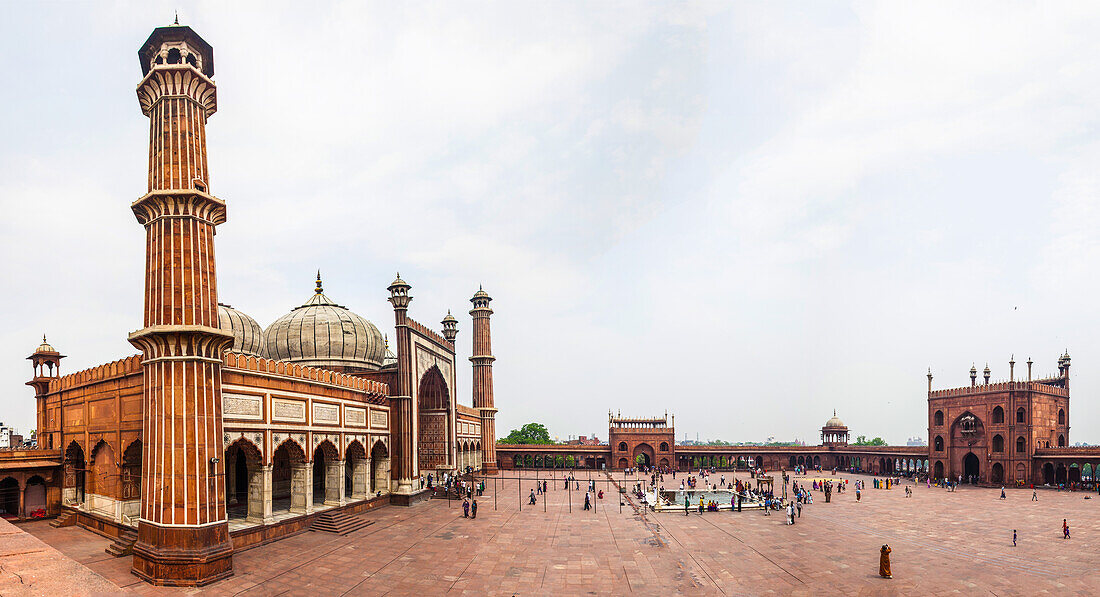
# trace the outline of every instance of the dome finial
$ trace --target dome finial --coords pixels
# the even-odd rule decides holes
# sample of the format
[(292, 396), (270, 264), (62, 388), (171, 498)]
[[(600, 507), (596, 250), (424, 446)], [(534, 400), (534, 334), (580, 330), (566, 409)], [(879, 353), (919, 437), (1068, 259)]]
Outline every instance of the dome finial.
[(175, 16), (173, 25), (179, 26), (178, 14), (178, 10), (175, 11)]
[(320, 271), (318, 268), (317, 272), (315, 292), (317, 294), (322, 294), (323, 292), (322, 281)]

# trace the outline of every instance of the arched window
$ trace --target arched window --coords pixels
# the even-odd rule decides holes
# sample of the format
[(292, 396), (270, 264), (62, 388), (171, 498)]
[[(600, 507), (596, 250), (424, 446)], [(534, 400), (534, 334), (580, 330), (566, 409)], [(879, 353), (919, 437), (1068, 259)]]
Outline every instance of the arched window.
[(1058, 424), (1060, 425), (1064, 425), (1065, 423), (1065, 413), (1064, 409), (1059, 409), (1058, 416)]
[(1025, 423), (1025, 419), (1026, 415), (1024, 408), (1020, 407), (1016, 412), (1016, 423)]
[(936, 436), (934, 444), (935, 451), (944, 451), (944, 441), (942, 436)]
[(992, 424), (1004, 424), (1004, 410), (999, 406), (994, 408), (992, 415)]
[(177, 48), (171, 48), (167, 54), (167, 60), (166, 60), (168, 64), (179, 64), (182, 60), (181, 51)]
[(1004, 439), (1000, 434), (993, 436), (992, 443), (992, 451), (997, 453), (1004, 452)]
[(625, 451), (627, 450), (627, 446), (626, 442), (620, 442), (618, 445), (618, 450), (621, 451)]
[(665, 452), (669, 451), (669, 446), (667, 442), (661, 442), (659, 447), (660, 451)]
[(934, 416), (934, 425), (938, 426), (942, 426), (944, 423), (944, 414), (942, 410), (937, 410)]
[(1022, 435), (1016, 439), (1016, 453), (1024, 453), (1026, 450), (1026, 446), (1025, 439)]
[(1059, 435), (1058, 440), (1058, 446), (1061, 447), (1065, 447), (1066, 443), (1064, 435)]
[(197, 61), (194, 54), (188, 54), (187, 59), (186, 57), (186, 62), (191, 65), (197, 67)]

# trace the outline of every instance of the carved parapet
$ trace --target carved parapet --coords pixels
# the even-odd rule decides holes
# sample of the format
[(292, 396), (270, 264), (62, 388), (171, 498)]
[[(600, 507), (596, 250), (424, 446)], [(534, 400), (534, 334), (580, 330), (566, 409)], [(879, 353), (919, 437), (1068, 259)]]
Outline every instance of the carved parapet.
[(376, 398), (385, 398), (389, 392), (389, 384), (320, 368), (311, 367), (283, 361), (227, 351), (223, 356), (223, 364), (227, 367), (247, 371), (277, 375), (324, 383), (363, 392)]
[(453, 344), (446, 340), (443, 336), (411, 318), (406, 318), (406, 325), (411, 329), (422, 336), (433, 341), (443, 347), (453, 351)]
[(184, 98), (193, 102), (201, 108), (207, 118), (217, 111), (216, 84), (197, 69), (186, 64), (159, 65), (152, 69), (139, 84), (136, 91), (142, 112), (147, 117), (158, 101), (169, 98)]
[(112, 378), (136, 373), (141, 370), (141, 355), (134, 355), (129, 357), (104, 364), (57, 378), (51, 379), (48, 388), (50, 392), (68, 389)]
[(194, 218), (215, 226), (226, 222), (226, 206), (223, 201), (207, 193), (194, 189), (184, 190), (161, 190), (151, 191), (131, 204), (131, 208), (140, 224), (147, 226), (156, 219), (164, 217), (185, 218)]

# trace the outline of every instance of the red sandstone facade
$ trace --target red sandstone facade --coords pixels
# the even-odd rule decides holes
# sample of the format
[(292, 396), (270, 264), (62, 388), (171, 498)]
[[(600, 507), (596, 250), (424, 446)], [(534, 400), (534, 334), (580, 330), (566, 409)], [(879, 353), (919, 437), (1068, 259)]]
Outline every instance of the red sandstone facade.
[(137, 91), (141, 111), (150, 119), (148, 192), (132, 204), (132, 211), (147, 231), (143, 328), (128, 335), (141, 354), (61, 377), (60, 354), (44, 341), (32, 355), (40, 450), (0, 451), (0, 501), (10, 488), (13, 499), (0, 507), (23, 518), (42, 508), (59, 525), (77, 524), (117, 539), (107, 552), (117, 556), (133, 554), (133, 573), (151, 584), (204, 585), (232, 575), (232, 552), (301, 531), (319, 512), (369, 509), (391, 502), (406, 505), (424, 497), (423, 475), (483, 468), (482, 446), (495, 444), (488, 297), (481, 289), (474, 297), (474, 408), (458, 404), (455, 379), (457, 320), (448, 314), (441, 335), (409, 317), (410, 286), (399, 278), (388, 288), (395, 313), (396, 356), (375, 326), (324, 296), (319, 273), (314, 296), (263, 331), (254, 320), (218, 301), (214, 234), (226, 217), (226, 204), (211, 194), (204, 126), (217, 107), (212, 48), (187, 26), (158, 27), (138, 52), (144, 77)]
[[(1060, 484), (1069, 481), (1080, 481), (1083, 466), (1057, 466), (1051, 461), (1041, 459), (1040, 455), (1064, 453), (1069, 441), (1069, 378), (1071, 359), (1066, 353), (1058, 358), (1058, 375), (1039, 379), (1032, 379), (1032, 362), (1028, 360), (1026, 380), (1015, 380), (1014, 361), (1010, 361), (1009, 381), (991, 383), (988, 365), (983, 372), (984, 383), (977, 383), (977, 370), (973, 366), (970, 372), (971, 386), (932, 391), (932, 373), (928, 373), (928, 404), (929, 456), (933, 476), (995, 484)], [(1100, 450), (1094, 450), (1085, 457), (1100, 457)]]

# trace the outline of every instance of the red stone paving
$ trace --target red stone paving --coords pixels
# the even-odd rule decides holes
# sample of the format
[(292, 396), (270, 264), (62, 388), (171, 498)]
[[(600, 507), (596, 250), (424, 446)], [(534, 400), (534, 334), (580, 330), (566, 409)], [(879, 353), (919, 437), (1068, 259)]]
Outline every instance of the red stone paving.
[[(785, 525), (782, 515), (764, 516), (759, 511), (736, 513), (637, 513), (627, 505), (621, 513), (614, 498), (597, 503), (597, 511), (582, 512), (583, 490), (572, 494), (573, 510), (570, 514), (560, 478), (547, 503), (520, 509), (515, 479), (506, 481), (494, 512), (491, 480), (477, 520), (463, 520), (459, 506), (436, 500), (409, 508), (387, 507), (361, 515), (376, 523), (344, 537), (309, 532), (234, 555), (235, 577), (192, 593), (249, 595), (433, 595), (443, 593), (478, 595), (674, 594), (921, 595), (964, 594), (1026, 595), (1096, 595), (1100, 590), (1093, 573), (1100, 567), (1100, 499), (1091, 494), (1039, 490), (1039, 502), (1030, 502), (1031, 490), (1008, 490), (1009, 500), (999, 501), (999, 490), (965, 487), (954, 493), (918, 485), (913, 498), (905, 499), (903, 489), (865, 490), (859, 504), (851, 490), (826, 505), (819, 494), (794, 526)], [(109, 580), (137, 593), (176, 593), (181, 591), (148, 586), (129, 574), (129, 558), (115, 559), (102, 552), (109, 542), (93, 533), (75, 528), (54, 529), (38, 521), (22, 527)], [(892, 544), (893, 580), (877, 577), (878, 549), (883, 542)], [(1061, 518), (1069, 517), (1074, 539), (1061, 539)], [(1019, 547), (1011, 547), (1012, 528), (1019, 530)], [(534, 481), (522, 482), (524, 502)]]
[(114, 594), (120, 591), (118, 587), (40, 540), (5, 520), (0, 519), (0, 596), (27, 595), (81, 595)]

